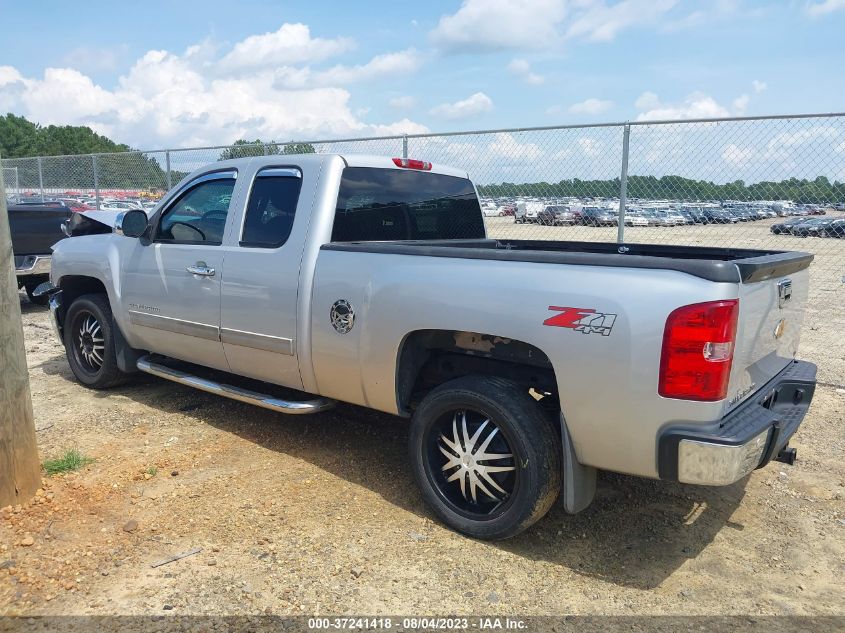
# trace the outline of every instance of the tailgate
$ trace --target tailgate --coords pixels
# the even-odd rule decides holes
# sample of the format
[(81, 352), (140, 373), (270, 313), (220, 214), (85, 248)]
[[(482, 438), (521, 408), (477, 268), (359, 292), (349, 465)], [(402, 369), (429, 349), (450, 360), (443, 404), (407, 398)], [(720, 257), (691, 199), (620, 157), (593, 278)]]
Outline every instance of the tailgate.
[(781, 371), (796, 357), (808, 296), (809, 274), (809, 259), (803, 267), (795, 271), (795, 265), (780, 270), (774, 269), (771, 275), (757, 281), (749, 274), (739, 287), (739, 317), (735, 350), (728, 396), (728, 410), (733, 408), (760, 388)]
[(67, 219), (69, 214), (66, 208), (46, 209), (19, 209), (11, 208), (8, 215), (14, 255), (49, 254), (53, 245), (65, 236), (61, 231), (61, 223)]

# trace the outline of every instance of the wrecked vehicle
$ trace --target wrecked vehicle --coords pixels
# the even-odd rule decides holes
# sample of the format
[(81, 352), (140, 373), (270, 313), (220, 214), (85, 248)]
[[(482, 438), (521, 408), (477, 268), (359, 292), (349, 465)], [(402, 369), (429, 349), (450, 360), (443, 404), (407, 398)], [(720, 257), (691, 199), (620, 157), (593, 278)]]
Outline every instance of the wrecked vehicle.
[(410, 419), (409, 461), (426, 502), (446, 524), (472, 537), (496, 539), (513, 536), (543, 517), (561, 493), (566, 512), (579, 512), (592, 502), (598, 469), (692, 484), (728, 485), (774, 459), (791, 462), (795, 451), (787, 446), (809, 407), (815, 387), (815, 365), (795, 359), (808, 295), (809, 253), (678, 246), (488, 239), (476, 189), (465, 171), (404, 158), (312, 154), (257, 157), (217, 162), (188, 175), (149, 215), (134, 210), (92, 221), (55, 246), (49, 296), (54, 323), (75, 377), (87, 388), (116, 387), (138, 371), (287, 414), (318, 413), (341, 400)]

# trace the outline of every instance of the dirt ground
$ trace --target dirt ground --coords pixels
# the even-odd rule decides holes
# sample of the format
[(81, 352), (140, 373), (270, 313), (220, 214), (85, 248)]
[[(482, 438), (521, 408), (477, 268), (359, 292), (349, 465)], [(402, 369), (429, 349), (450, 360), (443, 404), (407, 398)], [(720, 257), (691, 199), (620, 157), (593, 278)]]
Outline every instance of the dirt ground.
[[(46, 478), (37, 498), (22, 507), (0, 509), (0, 614), (374, 614), (409, 615), (436, 614), (843, 614), (845, 563), (845, 388), (820, 386), (809, 414), (792, 443), (799, 450), (796, 466), (774, 464), (727, 488), (702, 488), (603, 474), (595, 504), (579, 515), (567, 517), (559, 503), (547, 517), (519, 537), (500, 543), (474, 542), (441, 526), (423, 504), (405, 459), (407, 428), (403, 420), (346, 405), (317, 416), (287, 417), (144, 376), (127, 386), (106, 392), (89, 391), (75, 382), (49, 326), (47, 312), (21, 297), (32, 394), (42, 460), (76, 448), (96, 461), (76, 473)], [(841, 289), (831, 283), (830, 297), (815, 293), (808, 321), (827, 306), (842, 321)], [(821, 335), (810, 331), (801, 347), (830, 354), (830, 362), (842, 362)], [(196, 548), (200, 553), (154, 568), (150, 564)]]

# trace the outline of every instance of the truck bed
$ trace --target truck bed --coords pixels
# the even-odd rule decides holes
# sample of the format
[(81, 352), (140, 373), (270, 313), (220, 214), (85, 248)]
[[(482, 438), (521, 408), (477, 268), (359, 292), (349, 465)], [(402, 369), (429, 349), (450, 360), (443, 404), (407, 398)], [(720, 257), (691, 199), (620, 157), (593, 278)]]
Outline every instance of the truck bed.
[(673, 270), (711, 281), (729, 283), (751, 283), (790, 274), (808, 267), (814, 257), (811, 253), (785, 251), (644, 244), (568, 241), (482, 239), (474, 240), (355, 242), (336, 242), (323, 245), (321, 250), (327, 250), (506, 261)]

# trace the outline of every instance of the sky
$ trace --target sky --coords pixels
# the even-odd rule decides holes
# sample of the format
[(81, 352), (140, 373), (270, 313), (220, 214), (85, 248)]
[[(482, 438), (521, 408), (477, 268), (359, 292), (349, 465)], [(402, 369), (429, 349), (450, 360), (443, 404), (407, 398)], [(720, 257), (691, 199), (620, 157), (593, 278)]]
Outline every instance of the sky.
[(482, 0), (411, 2), (292, 2), (260, 0), (120, 3), (1, 0), (0, 21), (4, 24), (0, 52), (0, 108), (41, 123), (87, 125), (117, 141), (145, 149), (229, 143), (239, 138), (273, 140), (311, 139), (630, 120), (845, 111), (842, 34), (845, 29), (845, 0), (805, 0), (770, 2), (743, 0)]

